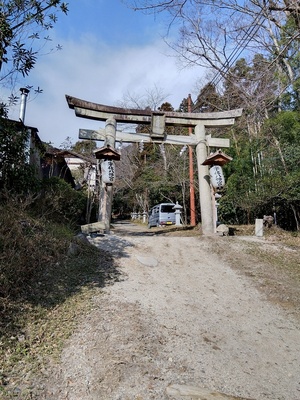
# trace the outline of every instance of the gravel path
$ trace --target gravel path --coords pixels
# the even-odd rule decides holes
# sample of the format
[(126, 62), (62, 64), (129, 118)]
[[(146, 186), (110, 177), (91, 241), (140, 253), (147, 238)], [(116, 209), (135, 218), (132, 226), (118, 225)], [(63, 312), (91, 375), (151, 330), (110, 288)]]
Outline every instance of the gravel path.
[(101, 295), (94, 298), (93, 309), (69, 341), (63, 353), (60, 366), (49, 382), (45, 399), (67, 400), (176, 400), (193, 399), (204, 400), (241, 399), (270, 400), (300, 400), (300, 339), (299, 322), (277, 306), (268, 302), (265, 296), (256, 289), (247, 277), (237, 273), (213, 251), (215, 241), (223, 238), (176, 237), (148, 234), (131, 233), (120, 226), (115, 234), (91, 238), (92, 243), (101, 248), (112, 252), (118, 260), (122, 279), (111, 286), (106, 287)]

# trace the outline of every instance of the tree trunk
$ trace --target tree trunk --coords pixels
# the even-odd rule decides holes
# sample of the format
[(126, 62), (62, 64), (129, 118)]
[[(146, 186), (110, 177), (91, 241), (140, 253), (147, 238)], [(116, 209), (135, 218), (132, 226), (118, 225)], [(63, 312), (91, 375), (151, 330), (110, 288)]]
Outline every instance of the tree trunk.
[(296, 224), (296, 227), (297, 231), (300, 231), (300, 212), (294, 204), (291, 204), (292, 211), (293, 211)]

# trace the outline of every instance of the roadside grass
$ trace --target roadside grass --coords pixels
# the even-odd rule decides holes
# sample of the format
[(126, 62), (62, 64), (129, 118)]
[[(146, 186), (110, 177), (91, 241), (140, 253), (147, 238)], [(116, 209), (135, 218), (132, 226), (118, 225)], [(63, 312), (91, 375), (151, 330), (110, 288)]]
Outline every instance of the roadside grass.
[(73, 233), (71, 229), (58, 224), (50, 224), (45, 221), (36, 220), (21, 210), (13, 215), (5, 213), (1, 215), (0, 240), (1, 252), (0, 263), (0, 399), (18, 398), (23, 400), (32, 398), (31, 378), (37, 373), (43, 371), (48, 364), (58, 359), (65, 341), (74, 332), (79, 320), (90, 310), (92, 297), (102, 288), (118, 278), (119, 274), (112, 256), (105, 251), (101, 251)]
[(258, 267), (260, 266), (261, 273), (263, 276), (263, 284), (267, 293), (269, 298), (287, 308), (293, 308), (299, 312), (300, 308), (300, 263), (299, 259), (300, 249), (300, 236), (296, 233), (284, 231), (278, 228), (274, 227), (274, 229), (266, 232), (266, 246), (253, 246), (248, 249), (248, 253), (256, 262)]
[[(300, 263), (299, 259), (300, 249), (300, 234), (297, 232), (288, 232), (274, 226), (269, 229), (264, 229), (264, 237), (265, 241), (261, 243), (272, 246), (270, 247), (253, 244), (253, 246), (249, 246), (248, 252), (257, 259), (264, 262), (277, 269), (283, 271), (287, 274), (291, 275), (291, 278), (300, 285)], [(251, 231), (251, 227), (241, 226), (239, 229), (245, 233)]]
[(297, 232), (287, 232), (275, 226), (269, 229), (264, 229), (264, 237), (255, 239), (254, 232), (254, 226), (248, 225), (237, 227), (237, 236), (243, 236), (246, 240), (240, 240), (237, 238), (224, 238), (226, 241), (219, 240), (215, 247), (224, 260), (230, 263), (231, 267), (250, 278), (259, 290), (263, 292), (269, 300), (279, 305), (287, 310), (295, 316), (300, 318), (300, 264), (299, 260), (300, 248), (300, 234)]
[(274, 225), (270, 228), (265, 228), (263, 238), (255, 238), (255, 225), (232, 225), (233, 236), (223, 237), (218, 236), (208, 237), (203, 237), (201, 233), (201, 226), (190, 229), (172, 227), (168, 228), (155, 228), (160, 229), (159, 233), (163, 233), (168, 236), (190, 236), (199, 237), (199, 241), (205, 241), (212, 246), (212, 253), (216, 253), (233, 268), (242, 274), (250, 278), (258, 289), (266, 294), (269, 300), (283, 307), (294, 315), (300, 316), (300, 263), (299, 259), (300, 249), (300, 233), (285, 231)]

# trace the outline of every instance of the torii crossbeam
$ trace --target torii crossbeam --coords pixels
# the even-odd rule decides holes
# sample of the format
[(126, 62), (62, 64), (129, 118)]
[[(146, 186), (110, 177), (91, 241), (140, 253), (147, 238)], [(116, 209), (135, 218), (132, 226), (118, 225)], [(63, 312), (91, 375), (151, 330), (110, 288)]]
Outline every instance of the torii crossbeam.
[[(205, 133), (205, 128), (216, 128), (232, 126), (235, 122), (235, 119), (242, 115), (242, 109), (238, 109), (227, 111), (207, 113), (184, 113), (164, 111), (157, 111), (121, 108), (94, 103), (90, 102), (66, 95), (66, 99), (70, 109), (74, 109), (76, 116), (93, 120), (106, 121), (109, 130), (114, 132), (113, 145), (115, 140), (125, 142), (138, 142), (142, 141), (147, 142), (184, 145), (196, 145), (199, 185), (202, 229), (203, 235), (209, 235), (214, 233), (214, 227), (209, 174), (208, 166), (203, 164), (207, 157), (207, 147), (230, 147), (229, 139), (219, 138), (213, 138)], [(116, 129), (117, 123), (126, 123), (151, 125), (150, 134), (121, 132)], [(107, 140), (107, 128), (95, 131), (80, 129), (79, 139)], [(178, 135), (167, 135), (165, 128), (167, 126), (177, 126), (194, 127), (195, 134), (188, 136)]]

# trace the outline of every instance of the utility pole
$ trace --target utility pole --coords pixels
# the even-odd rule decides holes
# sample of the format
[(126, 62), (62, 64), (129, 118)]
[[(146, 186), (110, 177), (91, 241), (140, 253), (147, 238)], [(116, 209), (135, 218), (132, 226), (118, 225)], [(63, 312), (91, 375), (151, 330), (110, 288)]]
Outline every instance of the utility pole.
[[(195, 204), (195, 197), (194, 182), (194, 178), (193, 157), (193, 150), (192, 146), (188, 146), (189, 150), (189, 172), (190, 192), (190, 223), (191, 227), (196, 225)], [(188, 97), (188, 112), (191, 113), (191, 94), (189, 94)], [(193, 132), (191, 125), (189, 128), (189, 135), (191, 136)]]

